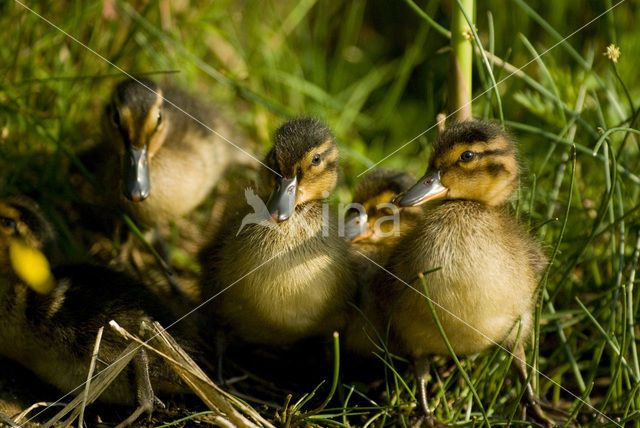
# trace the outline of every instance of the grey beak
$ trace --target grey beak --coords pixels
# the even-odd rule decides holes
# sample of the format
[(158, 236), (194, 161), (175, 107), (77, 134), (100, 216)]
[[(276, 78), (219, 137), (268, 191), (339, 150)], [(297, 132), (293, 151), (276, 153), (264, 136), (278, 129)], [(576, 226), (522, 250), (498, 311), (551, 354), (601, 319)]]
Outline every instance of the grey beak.
[(278, 180), (274, 190), (267, 203), (267, 207), (271, 216), (275, 222), (280, 222), (289, 219), (295, 209), (298, 191), (297, 181), (297, 177), (290, 179), (282, 177), (278, 179)]
[(365, 235), (368, 229), (368, 224), (367, 222), (368, 218), (367, 213), (358, 211), (358, 212), (347, 216), (345, 223), (345, 237), (350, 241), (351, 241), (361, 236)]
[(139, 149), (131, 147), (126, 150), (123, 160), (123, 193), (130, 201), (139, 202), (147, 198), (150, 192), (150, 183), (147, 146), (142, 147), (144, 148)]
[(448, 189), (441, 184), (440, 177), (440, 171), (435, 171), (433, 172), (428, 172), (412, 187), (395, 198), (393, 202), (399, 207), (418, 206), (423, 204), (431, 200), (441, 198), (447, 195)]

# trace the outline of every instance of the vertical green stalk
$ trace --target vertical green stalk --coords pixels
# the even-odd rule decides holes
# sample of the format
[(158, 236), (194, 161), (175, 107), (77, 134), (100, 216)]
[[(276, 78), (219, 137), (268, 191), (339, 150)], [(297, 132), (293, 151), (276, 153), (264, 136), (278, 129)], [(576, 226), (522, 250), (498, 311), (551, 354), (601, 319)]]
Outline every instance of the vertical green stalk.
[(638, 232), (638, 237), (632, 259), (632, 266), (626, 291), (627, 295), (627, 320), (628, 326), (631, 336), (631, 351), (634, 373), (638, 379), (640, 376), (640, 363), (638, 359), (638, 352), (636, 347), (635, 324), (634, 320), (636, 319), (633, 307), (633, 300), (634, 302), (633, 294), (634, 286), (640, 253), (640, 229)]
[(449, 112), (456, 121), (462, 121), (469, 120), (471, 116), (472, 72), (473, 57), (472, 32), (470, 27), (465, 17), (463, 10), (471, 17), (475, 17), (475, 0), (462, 0), (458, 2), (452, 0), (451, 43), (451, 50), (449, 68), (450, 68), (449, 91)]
[(305, 416), (315, 415), (322, 411), (329, 403), (333, 397), (337, 388), (338, 383), (339, 379), (340, 363), (340, 355), (339, 334), (336, 330), (333, 334), (334, 362), (333, 361), (334, 367), (331, 388), (329, 393), (321, 405), (317, 408), (307, 413)]

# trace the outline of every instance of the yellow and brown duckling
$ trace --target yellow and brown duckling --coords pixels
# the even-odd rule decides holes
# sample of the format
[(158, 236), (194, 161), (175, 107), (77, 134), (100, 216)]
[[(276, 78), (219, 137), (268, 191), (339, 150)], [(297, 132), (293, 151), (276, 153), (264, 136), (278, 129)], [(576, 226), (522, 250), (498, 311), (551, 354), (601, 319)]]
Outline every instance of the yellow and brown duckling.
[[(161, 87), (150, 79), (129, 79), (118, 84), (105, 111), (105, 148), (109, 151), (114, 162), (108, 164), (103, 178), (108, 191), (112, 192), (112, 200), (118, 200), (122, 208), (137, 222), (148, 227), (155, 227), (188, 213), (201, 203), (210, 192), (229, 166), (235, 163), (252, 164), (252, 158), (219, 136), (224, 136), (240, 147), (247, 145), (218, 114), (195, 98), (175, 88)], [(211, 132), (208, 128), (214, 129), (218, 134)]]
[(377, 298), (370, 285), (380, 270), (379, 265), (384, 267), (404, 232), (412, 227), (422, 214), (422, 209), (418, 207), (409, 207), (401, 209), (391, 202), (397, 196), (415, 183), (415, 179), (407, 173), (388, 169), (376, 169), (364, 177), (357, 185), (351, 205), (345, 214), (345, 237), (352, 243), (350, 248), (354, 270), (357, 274), (358, 290), (357, 305), (362, 312), (352, 310), (352, 315), (345, 332), (345, 348), (351, 352), (365, 355), (375, 351), (376, 334), (370, 326), (379, 331), (384, 331), (384, 321), (381, 313), (377, 308)]
[[(134, 334), (138, 332), (142, 321), (156, 320), (167, 324), (174, 319), (168, 310), (141, 284), (126, 275), (104, 268), (87, 264), (61, 266), (51, 269), (44, 252), (56, 245), (52, 229), (33, 201), (20, 198), (8, 198), (0, 201), (0, 355), (14, 360), (36, 374), (39, 378), (66, 393), (78, 394), (84, 388), (79, 388), (86, 380), (98, 328), (105, 327), (99, 350), (95, 374), (97, 374), (118, 358), (128, 344), (107, 326), (112, 319)], [(155, 355), (147, 355), (141, 348), (134, 357), (132, 366), (127, 367), (100, 396), (99, 400), (108, 403), (140, 406), (123, 424), (130, 424), (143, 412), (150, 412), (154, 405), (154, 391), (167, 393), (188, 391), (173, 371)]]
[(400, 209), (390, 201), (414, 184), (415, 180), (411, 175), (398, 171), (386, 169), (377, 169), (366, 175), (357, 185), (351, 205), (345, 215), (345, 237), (352, 242), (352, 249), (354, 253), (354, 261), (360, 266), (358, 270), (361, 283), (368, 283), (372, 276), (365, 272), (378, 274), (379, 268), (358, 253), (363, 254), (377, 263), (384, 266), (403, 232), (411, 227), (422, 212), (421, 208), (411, 207)]
[[(431, 419), (425, 396), (425, 383), (431, 354), (449, 354), (426, 301), (415, 293), (424, 294), (421, 282), (416, 279), (419, 274), (432, 271), (424, 277), (429, 296), (434, 303), (436, 313), (455, 352), (460, 355), (477, 353), (495, 344), (501, 344), (509, 350), (514, 344), (522, 322), (516, 364), (526, 379), (524, 348), (531, 336), (534, 300), (538, 279), (547, 262), (539, 244), (521, 227), (505, 206), (518, 183), (519, 170), (516, 147), (508, 135), (498, 126), (486, 122), (472, 121), (453, 125), (442, 133), (436, 141), (426, 174), (410, 189), (395, 200), (399, 207), (418, 206), (435, 199), (442, 199), (441, 203), (427, 206), (418, 224), (402, 238), (388, 264), (389, 273), (380, 274), (386, 278), (375, 285), (377, 296), (387, 314), (399, 352), (410, 355), (414, 360), (421, 389), (422, 406)], [(535, 400), (530, 387), (529, 398)], [(542, 415), (541, 409), (536, 406), (536, 412)]]
[(264, 162), (277, 173), (265, 176), (263, 185), (272, 189), (266, 207), (251, 191), (247, 191), (247, 198), (258, 214), (255, 221), (247, 223), (246, 219), (257, 214), (247, 214), (241, 223), (242, 215), (225, 223), (221, 232), (201, 253), (203, 297), (214, 297), (208, 306), (214, 319), (228, 326), (233, 335), (246, 342), (276, 345), (289, 344), (306, 337), (328, 333), (343, 326), (348, 301), (353, 295), (355, 287), (348, 255), (348, 243), (338, 235), (336, 222), (330, 210), (325, 210), (326, 199), (336, 185), (338, 176), (338, 148), (329, 129), (319, 121), (311, 119), (293, 119), (276, 130), (274, 146)]

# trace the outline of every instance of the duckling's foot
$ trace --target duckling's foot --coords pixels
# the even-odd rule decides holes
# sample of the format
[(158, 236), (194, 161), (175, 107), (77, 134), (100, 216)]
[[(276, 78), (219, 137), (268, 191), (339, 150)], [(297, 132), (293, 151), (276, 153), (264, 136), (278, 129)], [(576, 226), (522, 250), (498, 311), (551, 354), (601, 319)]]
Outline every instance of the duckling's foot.
[(430, 365), (428, 357), (422, 357), (416, 359), (414, 363), (415, 367), (415, 373), (418, 384), (418, 389), (419, 395), (418, 399), (422, 408), (423, 416), (419, 420), (416, 426), (424, 426), (433, 428), (446, 427), (447, 425), (439, 421), (433, 414), (427, 403), (427, 394), (426, 389)]
[(550, 428), (556, 425), (556, 422), (550, 417), (546, 413), (538, 403), (527, 402), (523, 408), (522, 420), (527, 420), (527, 409), (530, 408), (533, 412), (532, 418), (543, 424), (547, 427)]
[(413, 428), (420, 428), (424, 427), (431, 428), (444, 428), (450, 426), (438, 420), (433, 414), (428, 414), (430, 415), (425, 415), (421, 416), (418, 420), (413, 426)]
[(144, 412), (150, 414), (153, 409), (153, 405), (149, 408), (145, 405), (141, 404), (130, 416), (115, 427), (116, 428), (123, 428), (131, 426)]
[(116, 428), (123, 428), (131, 425), (144, 413), (151, 414), (154, 408), (154, 403), (159, 402), (164, 407), (163, 403), (155, 397), (151, 384), (149, 373), (149, 366), (148, 357), (144, 349), (140, 349), (134, 358), (133, 362), (135, 370), (137, 387), (137, 394), (139, 402), (139, 405), (133, 413), (126, 419), (116, 426)]
[[(527, 367), (524, 350), (522, 346), (517, 347), (514, 359), (514, 363), (522, 382), (526, 384), (526, 402), (525, 406), (533, 410), (533, 418), (549, 427), (555, 426), (559, 424), (565, 424), (569, 418), (569, 414), (540, 399), (535, 393), (530, 379), (528, 379)], [(572, 422), (571, 426), (579, 426)]]
[[(566, 424), (569, 419), (570, 415), (566, 412), (540, 399), (533, 394), (533, 390), (529, 387), (527, 391), (527, 402), (525, 406), (533, 410), (533, 418), (549, 427)], [(568, 426), (573, 427), (578, 427), (579, 425), (576, 421), (571, 421)]]
[(153, 401), (154, 408), (166, 409), (166, 406), (158, 397), (154, 396)]
[(415, 375), (418, 382), (418, 389), (419, 395), (418, 399), (421, 406), (424, 414), (428, 418), (433, 416), (427, 402), (427, 398), (426, 387), (429, 371), (430, 365), (429, 358), (423, 357), (421, 358), (417, 358), (414, 363), (415, 367)]

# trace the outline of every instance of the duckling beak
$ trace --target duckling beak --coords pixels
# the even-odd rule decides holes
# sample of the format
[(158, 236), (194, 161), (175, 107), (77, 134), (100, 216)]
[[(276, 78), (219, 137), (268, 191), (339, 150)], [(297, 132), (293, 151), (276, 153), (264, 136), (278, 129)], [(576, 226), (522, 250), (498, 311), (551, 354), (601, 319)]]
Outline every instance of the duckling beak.
[(134, 202), (139, 202), (147, 198), (150, 192), (150, 188), (149, 167), (147, 146), (146, 145), (139, 149), (132, 146), (126, 150), (123, 161), (123, 193), (128, 199)]
[(373, 236), (373, 232), (371, 229), (367, 229), (366, 231), (359, 235), (358, 235), (352, 239), (352, 241), (353, 243), (361, 241), (368, 239)]
[(47, 294), (52, 291), (55, 286), (55, 280), (51, 271), (49, 262), (45, 255), (37, 249), (30, 246), (25, 242), (19, 239), (12, 238), (10, 242), (9, 251), (9, 256), (13, 270), (17, 276), (36, 292), (43, 294)]
[(267, 203), (267, 207), (272, 218), (276, 222), (281, 222), (287, 220), (293, 213), (297, 204), (298, 188), (297, 177), (290, 179), (280, 177)]
[(368, 228), (367, 220), (368, 220), (366, 213), (358, 213), (349, 217), (348, 217), (345, 223), (345, 237), (349, 240), (355, 242), (360, 240), (367, 239), (371, 234)]
[(440, 171), (436, 171), (434, 172), (428, 172), (413, 186), (405, 192), (394, 198), (393, 203), (399, 207), (418, 206), (432, 200), (445, 197), (448, 191), (448, 188), (444, 187), (440, 180)]

